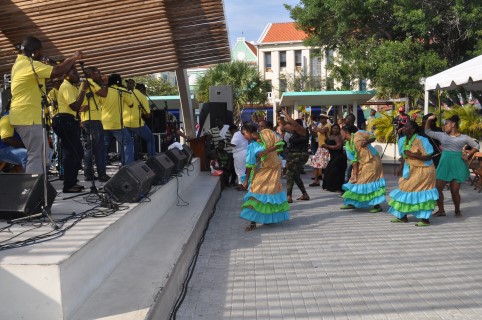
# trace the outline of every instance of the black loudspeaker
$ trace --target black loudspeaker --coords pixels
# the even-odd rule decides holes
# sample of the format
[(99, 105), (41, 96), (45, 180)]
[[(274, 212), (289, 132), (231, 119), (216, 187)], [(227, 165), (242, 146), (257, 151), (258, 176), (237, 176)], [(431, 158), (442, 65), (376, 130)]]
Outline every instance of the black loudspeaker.
[(208, 102), (209, 106), (210, 114), (210, 128), (217, 126), (217, 122), (216, 124), (217, 119), (218, 119), (222, 120), (223, 124), (226, 124), (228, 120), (227, 113), (227, 105), (226, 103), (216, 102)]
[[(153, 133), (165, 133), (166, 131), (166, 111), (164, 110), (152, 110), (151, 113), (152, 121), (151, 129)], [(151, 121), (147, 121), (148, 125), (150, 125)]]
[(153, 180), (153, 184), (156, 185), (164, 184), (168, 182), (175, 164), (165, 153), (161, 153), (156, 155), (149, 158), (146, 163), (151, 169), (155, 173), (155, 177)]
[(187, 158), (186, 154), (184, 152), (177, 148), (172, 148), (174, 149), (167, 150), (165, 154), (171, 159), (174, 164), (173, 173), (179, 173), (183, 169), (186, 164)]
[[(43, 174), (0, 174), (0, 219), (4, 219), (17, 218), (27, 216), (41, 212), (44, 201), (44, 187)], [(57, 194), (55, 188), (47, 181), (47, 203), (50, 208)]]
[(224, 125), (228, 123), (228, 119), (227, 104), (220, 102), (208, 102), (203, 104), (199, 115), (199, 119), (200, 129), (198, 133), (198, 138), (202, 132), (203, 127), (206, 131), (213, 127), (217, 126), (216, 119), (221, 119)]
[(153, 179), (155, 178), (155, 174), (144, 161), (137, 161), (122, 167), (104, 186), (105, 191), (117, 202), (137, 202), (145, 196), (147, 195), (151, 187)]
[(183, 144), (183, 150), (182, 148), (183, 153), (187, 156), (186, 165), (187, 165), (191, 164), (192, 160), (192, 159), (194, 156), (194, 154), (191, 148), (185, 144)]

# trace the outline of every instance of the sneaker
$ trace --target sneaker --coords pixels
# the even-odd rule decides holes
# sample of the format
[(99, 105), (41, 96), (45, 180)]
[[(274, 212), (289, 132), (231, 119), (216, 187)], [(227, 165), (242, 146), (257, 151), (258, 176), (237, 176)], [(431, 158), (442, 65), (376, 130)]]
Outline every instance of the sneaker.
[(109, 181), (111, 177), (106, 174), (102, 175), (99, 179), (100, 182), (105, 182)]

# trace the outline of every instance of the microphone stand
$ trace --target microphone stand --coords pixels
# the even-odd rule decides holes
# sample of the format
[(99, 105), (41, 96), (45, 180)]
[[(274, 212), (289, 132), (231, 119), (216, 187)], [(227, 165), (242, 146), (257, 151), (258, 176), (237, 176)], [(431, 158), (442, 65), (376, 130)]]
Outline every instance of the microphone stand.
[(60, 228), (56, 223), (51, 216), (51, 207), (48, 203), (48, 177), (46, 156), (47, 146), (46, 141), (47, 137), (46, 122), (46, 112), (45, 112), (47, 105), (48, 98), (46, 93), (43, 89), (43, 85), (41, 84), (40, 79), (38, 75), (35, 70), (32, 57), (29, 57), (30, 63), (38, 86), (42, 96), (41, 103), (42, 117), (41, 115), (42, 131), (42, 155), (43, 177), (43, 201), (42, 212), (40, 213), (12, 220), (9, 222), (13, 223), (37, 217), (46, 217), (49, 221), (53, 229), (57, 230)]

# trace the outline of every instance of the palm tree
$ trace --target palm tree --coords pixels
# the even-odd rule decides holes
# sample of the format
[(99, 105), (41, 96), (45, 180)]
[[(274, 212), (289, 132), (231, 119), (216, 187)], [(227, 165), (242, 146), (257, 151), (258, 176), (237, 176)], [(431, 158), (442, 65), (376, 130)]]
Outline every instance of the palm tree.
[(239, 123), (243, 106), (246, 105), (260, 104), (265, 103), (267, 96), (267, 92), (271, 89), (268, 81), (262, 79), (255, 65), (241, 61), (234, 61), (232, 62), (219, 64), (209, 68), (205, 74), (197, 81), (198, 90), (195, 97), (201, 102), (209, 102), (209, 87), (213, 86), (228, 85), (232, 86), (233, 92), (233, 117), (234, 123)]

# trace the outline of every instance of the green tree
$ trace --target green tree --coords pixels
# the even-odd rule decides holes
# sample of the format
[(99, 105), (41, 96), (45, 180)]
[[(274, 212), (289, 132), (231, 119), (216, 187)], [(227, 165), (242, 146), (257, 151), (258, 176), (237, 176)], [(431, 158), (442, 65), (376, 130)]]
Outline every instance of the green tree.
[(152, 74), (147, 75), (132, 77), (136, 83), (142, 83), (146, 86), (147, 90), (147, 94), (150, 96), (178, 95), (179, 93), (178, 88), (170, 83), (159, 77)]
[(299, 28), (309, 35), (306, 44), (315, 47), (321, 46), (330, 49), (336, 49), (338, 53), (331, 66), (333, 77), (342, 82), (352, 82), (358, 79), (368, 79), (377, 90), (387, 96), (417, 98), (423, 88), (420, 79), (462, 62), (482, 52), (482, 21), (479, 16), (482, 11), (482, 2), (469, 0), (426, 0), (420, 1), (402, 0), (302, 0), (298, 6), (286, 6)]
[(242, 110), (245, 105), (261, 104), (266, 102), (267, 93), (270, 89), (270, 83), (262, 79), (258, 71), (257, 66), (243, 61), (235, 61), (227, 63), (222, 63), (209, 68), (204, 75), (197, 80), (198, 90), (196, 96), (199, 102), (209, 102), (209, 87), (213, 86), (228, 85), (232, 86), (233, 92), (233, 119), (235, 123), (239, 123)]

